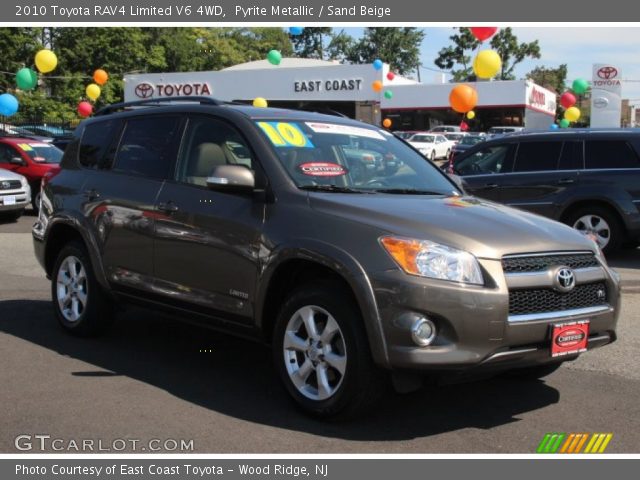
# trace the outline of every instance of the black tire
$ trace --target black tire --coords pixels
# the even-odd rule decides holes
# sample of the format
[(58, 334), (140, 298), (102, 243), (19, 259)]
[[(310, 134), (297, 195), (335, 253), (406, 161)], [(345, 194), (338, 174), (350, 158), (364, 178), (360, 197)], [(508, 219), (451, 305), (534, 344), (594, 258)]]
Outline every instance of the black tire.
[(602, 250), (606, 254), (616, 251), (621, 247), (625, 238), (624, 228), (617, 215), (608, 208), (598, 205), (577, 208), (564, 217), (564, 223), (572, 227), (582, 218), (588, 216), (592, 216), (599, 217), (607, 223), (609, 227), (609, 241)]
[(535, 380), (543, 378), (553, 373), (560, 368), (561, 362), (559, 363), (554, 363), (511, 370), (504, 375), (509, 378), (515, 378), (525, 380)]
[[(361, 315), (351, 296), (341, 289), (328, 282), (316, 282), (296, 289), (288, 297), (281, 308), (276, 321), (273, 342), (273, 360), (276, 368), (286, 389), (297, 405), (305, 412), (319, 418), (330, 418), (344, 420), (366, 414), (388, 389), (388, 376), (373, 364)], [(338, 325), (346, 354), (346, 368), (332, 395), (325, 399), (311, 399), (304, 395), (293, 382), (289, 374), (284, 346), (284, 340), (289, 322), (300, 309), (307, 306), (312, 306), (322, 308), (333, 317)], [(303, 361), (307, 362), (311, 358), (308, 353), (298, 353)], [(322, 314), (313, 316), (322, 323)], [(308, 378), (312, 380), (317, 378), (315, 371)]]
[(433, 149), (430, 155), (430, 159), (432, 162), (435, 161), (436, 157), (435, 149), (434, 151)]
[[(74, 241), (65, 245), (60, 251), (55, 262), (51, 277), (51, 287), (52, 301), (56, 317), (61, 326), (68, 332), (74, 335), (84, 337), (96, 336), (105, 332), (113, 321), (113, 305), (97, 281), (85, 246), (81, 242)], [(77, 282), (82, 285), (86, 300), (76, 320), (70, 320), (62, 310), (58, 298), (58, 289), (63, 288), (69, 293), (72, 287), (62, 287), (57, 284), (61, 268), (66, 269), (68, 264), (63, 267), (63, 263), (69, 259), (78, 259), (85, 273), (85, 280)]]

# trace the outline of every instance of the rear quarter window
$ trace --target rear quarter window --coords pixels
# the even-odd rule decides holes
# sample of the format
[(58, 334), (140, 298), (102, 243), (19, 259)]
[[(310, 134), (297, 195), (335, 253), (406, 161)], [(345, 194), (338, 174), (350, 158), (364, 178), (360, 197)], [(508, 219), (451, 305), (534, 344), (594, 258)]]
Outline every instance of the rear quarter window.
[(613, 169), (640, 168), (637, 153), (626, 140), (595, 140), (595, 141), (585, 141), (585, 169)]

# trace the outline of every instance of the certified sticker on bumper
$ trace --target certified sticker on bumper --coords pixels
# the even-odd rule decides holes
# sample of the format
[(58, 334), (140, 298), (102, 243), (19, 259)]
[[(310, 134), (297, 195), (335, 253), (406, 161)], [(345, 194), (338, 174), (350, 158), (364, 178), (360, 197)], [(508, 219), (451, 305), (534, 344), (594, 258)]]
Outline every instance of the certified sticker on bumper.
[(553, 326), (552, 334), (551, 356), (555, 357), (585, 352), (587, 350), (587, 346), (589, 331), (589, 320), (557, 324)]

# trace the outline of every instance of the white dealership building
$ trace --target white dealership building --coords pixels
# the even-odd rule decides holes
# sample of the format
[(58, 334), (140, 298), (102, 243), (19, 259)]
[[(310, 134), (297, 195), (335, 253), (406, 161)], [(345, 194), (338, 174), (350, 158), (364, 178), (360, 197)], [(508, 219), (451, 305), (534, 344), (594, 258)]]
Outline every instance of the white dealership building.
[[(255, 97), (262, 97), (268, 100), (270, 106), (293, 108), (340, 113), (369, 123), (380, 124), (384, 118), (392, 119), (392, 130), (424, 130), (440, 124), (459, 124), (463, 116), (450, 110), (448, 97), (454, 83), (422, 83), (397, 75), (390, 80), (387, 76), (390, 67), (386, 64), (378, 71), (371, 65), (348, 65), (312, 59), (285, 58), (277, 67), (263, 60), (238, 65), (219, 71), (185, 72), (145, 74), (130, 74), (125, 76), (125, 101), (193, 95), (204, 95), (227, 101), (251, 102)], [(509, 81), (485, 81), (468, 83), (478, 91), (478, 104), (475, 110), (476, 118), (468, 122), (472, 130), (485, 130), (491, 126), (506, 125), (523, 126), (534, 129), (547, 129), (554, 120), (556, 109), (556, 94), (527, 80)], [(383, 83), (383, 90), (375, 92), (371, 85), (377, 80)], [(387, 99), (383, 93), (387, 91), (392, 92)]]

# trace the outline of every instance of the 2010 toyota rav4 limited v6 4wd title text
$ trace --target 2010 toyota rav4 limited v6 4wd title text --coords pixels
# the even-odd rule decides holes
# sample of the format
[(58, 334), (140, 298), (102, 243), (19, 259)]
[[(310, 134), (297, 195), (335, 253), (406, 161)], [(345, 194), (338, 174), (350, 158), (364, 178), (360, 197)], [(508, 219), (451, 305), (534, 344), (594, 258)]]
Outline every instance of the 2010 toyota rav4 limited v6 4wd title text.
[(79, 126), (64, 154), (61, 171), (45, 179), (39, 217), (33, 231), (36, 255), (49, 277), (57, 319), (66, 330), (77, 335), (97, 334), (110, 324), (114, 304), (134, 300), (168, 310), (208, 326), (271, 343), (275, 365), (290, 396), (307, 411), (320, 416), (358, 414), (377, 397), (391, 371), (396, 387), (407, 390), (424, 373), (449, 377), (462, 373), (516, 370), (526, 376), (541, 377), (582, 352), (614, 341), (620, 298), (618, 280), (592, 240), (555, 221), (464, 195), (452, 180), (410, 146), (380, 128), (342, 118), (311, 113), (226, 104), (209, 98), (119, 112), (124, 107), (151, 103), (144, 101), (109, 107)]

